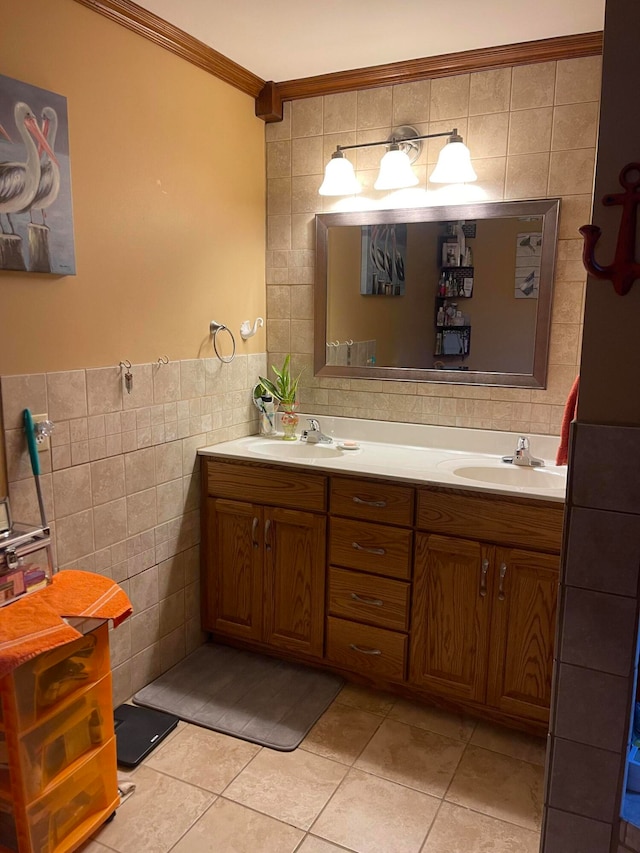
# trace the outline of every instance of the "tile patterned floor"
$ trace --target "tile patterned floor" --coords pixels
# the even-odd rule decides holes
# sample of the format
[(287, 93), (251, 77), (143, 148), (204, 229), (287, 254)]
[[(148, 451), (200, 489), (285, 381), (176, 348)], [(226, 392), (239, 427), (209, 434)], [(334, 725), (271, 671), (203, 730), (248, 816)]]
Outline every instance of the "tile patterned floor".
[(119, 809), (115, 818), (81, 849), (84, 853), (341, 853), (538, 853), (545, 743), (539, 739), (348, 684), (295, 752), (277, 752), (181, 722), (173, 734), (131, 774), (138, 789)]

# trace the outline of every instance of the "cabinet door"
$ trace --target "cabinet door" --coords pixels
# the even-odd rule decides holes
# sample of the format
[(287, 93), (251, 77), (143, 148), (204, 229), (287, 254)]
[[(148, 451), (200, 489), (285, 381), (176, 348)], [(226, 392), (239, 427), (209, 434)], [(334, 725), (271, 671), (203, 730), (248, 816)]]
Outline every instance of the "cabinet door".
[(488, 631), (491, 591), (490, 557), (493, 549), (483, 548), (479, 543), (434, 535), (417, 534), (416, 541), (411, 638), (410, 681), (436, 693), (458, 699), (484, 701), (485, 695), (488, 649)]
[(205, 628), (218, 633), (249, 640), (262, 640), (262, 599), (263, 595), (262, 548), (263, 508), (244, 502), (208, 498), (208, 559), (205, 610)]
[(275, 647), (300, 652), (317, 657), (323, 656), (325, 565), (325, 518), (310, 513), (284, 509), (268, 508), (265, 512), (264, 538), (265, 548), (265, 642)]
[(496, 549), (497, 584), (495, 589), (491, 633), (491, 651), (488, 690), (488, 703), (507, 713), (547, 722), (549, 716), (555, 624), (559, 575), (559, 557), (520, 550)]

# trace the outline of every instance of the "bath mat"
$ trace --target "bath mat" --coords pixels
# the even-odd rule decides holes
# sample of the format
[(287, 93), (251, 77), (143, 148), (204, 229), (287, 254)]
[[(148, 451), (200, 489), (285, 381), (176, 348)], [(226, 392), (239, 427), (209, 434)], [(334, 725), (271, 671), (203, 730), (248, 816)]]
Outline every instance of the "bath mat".
[(173, 714), (186, 721), (280, 751), (294, 750), (335, 697), (344, 683), (343, 679), (332, 674), (262, 655), (214, 644), (207, 644), (200, 647), (177, 665), (133, 696), (134, 703)]

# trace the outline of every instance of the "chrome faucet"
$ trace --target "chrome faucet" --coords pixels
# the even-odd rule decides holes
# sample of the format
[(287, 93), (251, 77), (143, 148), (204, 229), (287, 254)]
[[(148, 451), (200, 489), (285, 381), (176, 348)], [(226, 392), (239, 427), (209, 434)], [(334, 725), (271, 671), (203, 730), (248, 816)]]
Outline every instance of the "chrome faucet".
[(530, 445), (528, 437), (524, 436), (519, 436), (513, 456), (503, 456), (502, 461), (506, 463), (511, 463), (518, 466), (537, 467), (544, 466), (544, 461), (539, 458), (533, 457), (530, 452)]
[(315, 418), (307, 418), (309, 425), (309, 429), (302, 432), (301, 438), (307, 441), (307, 443), (332, 443), (333, 439), (329, 436), (324, 434), (321, 429), (319, 421)]

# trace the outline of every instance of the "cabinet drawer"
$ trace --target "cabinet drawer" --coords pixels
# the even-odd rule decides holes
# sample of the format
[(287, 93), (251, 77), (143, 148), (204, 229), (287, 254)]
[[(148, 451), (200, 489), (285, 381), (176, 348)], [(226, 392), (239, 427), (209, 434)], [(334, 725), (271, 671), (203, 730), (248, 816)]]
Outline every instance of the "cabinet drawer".
[(557, 507), (528, 505), (495, 499), (455, 495), (423, 489), (418, 491), (417, 504), (417, 527), (426, 531), (513, 546), (559, 552), (561, 547), (564, 507), (560, 503)]
[(110, 672), (107, 623), (71, 643), (39, 655), (19, 667), (8, 679), (13, 678), (19, 725), (22, 731), (52, 713), (64, 701), (83, 690)]
[(329, 575), (329, 610), (333, 615), (400, 631), (407, 631), (409, 619), (409, 601), (410, 587), (408, 583), (372, 575), (346, 570), (330, 566)]
[(207, 491), (208, 495), (302, 510), (326, 511), (326, 477), (320, 475), (308, 474), (300, 470), (261, 466), (256, 466), (240, 463), (205, 460)]
[(332, 517), (330, 525), (330, 563), (371, 573), (406, 579), (411, 577), (411, 553), (412, 531), (377, 524)]
[(330, 507), (333, 514), (392, 524), (411, 526), (413, 521), (414, 489), (386, 483), (337, 477), (331, 479), (330, 496)]
[(332, 617), (327, 618), (327, 659), (336, 664), (365, 675), (375, 675), (398, 681), (404, 680), (406, 657), (407, 635)]

